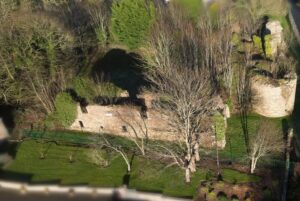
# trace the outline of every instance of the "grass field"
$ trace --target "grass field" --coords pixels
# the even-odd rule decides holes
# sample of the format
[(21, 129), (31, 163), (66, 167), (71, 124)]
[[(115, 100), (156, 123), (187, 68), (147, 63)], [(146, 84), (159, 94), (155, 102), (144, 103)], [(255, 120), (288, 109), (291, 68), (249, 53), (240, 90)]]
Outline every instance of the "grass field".
[[(226, 131), (226, 144), (225, 148), (219, 151), (221, 160), (230, 160), (234, 162), (243, 163), (243, 164), (247, 163), (247, 156), (246, 158), (247, 152), (243, 132), (239, 116), (235, 115), (228, 119), (228, 127)], [(284, 134), (283, 130), (285, 130), (286, 124), (290, 124), (290, 117), (284, 118), (268, 118), (260, 116), (256, 114), (250, 114), (248, 117), (248, 126), (249, 138), (253, 137), (256, 131), (259, 124), (262, 120), (267, 120), (274, 124), (280, 131)], [(214, 149), (209, 150), (205, 149), (201, 150), (201, 153), (209, 157), (216, 157), (216, 150)]]
[[(240, 119), (238, 116), (232, 116), (232, 117), (228, 119), (228, 128), (226, 133), (226, 137), (227, 143), (225, 149), (220, 152), (223, 157), (237, 159), (243, 158), (246, 154), (246, 148), (242, 129)], [(283, 123), (289, 121), (289, 118), (267, 118), (254, 114), (250, 114), (248, 118), (248, 129), (249, 135), (250, 137), (254, 135), (257, 129), (257, 127), (262, 120), (268, 120), (272, 122), (280, 131), (283, 130)]]
[[(123, 177), (126, 173), (126, 165), (122, 159), (118, 156), (114, 156), (109, 166), (104, 168), (92, 163), (89, 156), (91, 149), (85, 148), (80, 148), (69, 146), (57, 145), (53, 143), (47, 143), (46, 146), (48, 150), (45, 159), (40, 159), (39, 154), (41, 149), (45, 148), (45, 145), (32, 140), (28, 140), (19, 145), (15, 160), (3, 171), (2, 176), (5, 176), (5, 172), (14, 173), (18, 175), (25, 174), (33, 175), (28, 181), (35, 183), (53, 182), (65, 185), (73, 185), (84, 184), (92, 186), (117, 187), (123, 185)], [(164, 164), (156, 161), (147, 160), (141, 157), (136, 156), (133, 160), (132, 165), (132, 170), (129, 182), (129, 187), (132, 188), (145, 191), (158, 192), (171, 196), (182, 197), (192, 197), (201, 181), (212, 178), (207, 176), (213, 174), (209, 169), (199, 169), (193, 176), (191, 184), (187, 185), (184, 181), (184, 171), (176, 167), (172, 167), (166, 168)], [(260, 181), (258, 177), (249, 175), (233, 170), (225, 169), (223, 177), (224, 181), (237, 183), (252, 182)], [(68, 159), (69, 154), (74, 153), (74, 162), (70, 163)]]

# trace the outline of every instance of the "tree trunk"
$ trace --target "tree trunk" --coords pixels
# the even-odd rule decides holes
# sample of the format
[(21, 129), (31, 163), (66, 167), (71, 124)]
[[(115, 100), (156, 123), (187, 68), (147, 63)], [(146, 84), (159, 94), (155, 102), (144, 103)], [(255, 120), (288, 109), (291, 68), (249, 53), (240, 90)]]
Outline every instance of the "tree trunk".
[(256, 168), (257, 160), (256, 158), (252, 158), (251, 161), (251, 166), (250, 173), (253, 174)]
[(189, 167), (186, 167), (185, 170), (185, 181), (186, 183), (190, 183), (191, 181), (190, 175), (190, 171)]
[(290, 129), (288, 133), (288, 137), (286, 145), (286, 163), (284, 179), (283, 187), (282, 198), (281, 200), (284, 201), (286, 201), (287, 197), (288, 185), (289, 174), (290, 168), (290, 157), (291, 147), (292, 139), (294, 134), (293, 133), (293, 129)]
[(192, 156), (190, 161), (189, 162), (188, 168), (191, 170), (189, 171), (193, 173), (196, 172), (196, 163), (195, 156)]
[(196, 161), (200, 161), (199, 147), (199, 144), (198, 141), (195, 145), (194, 149), (195, 153), (195, 157)]

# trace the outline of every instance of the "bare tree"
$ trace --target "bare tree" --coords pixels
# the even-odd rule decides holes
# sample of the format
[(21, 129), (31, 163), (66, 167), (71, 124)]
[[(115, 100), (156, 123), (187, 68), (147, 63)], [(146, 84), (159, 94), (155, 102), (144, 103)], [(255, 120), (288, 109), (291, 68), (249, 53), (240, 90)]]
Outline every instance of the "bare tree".
[(98, 43), (101, 47), (105, 47), (107, 45), (108, 41), (108, 33), (109, 13), (109, 9), (110, 9), (107, 5), (106, 1), (104, 0), (99, 0), (101, 1), (91, 5), (88, 9), (92, 22), (92, 27), (94, 30)]
[(0, 69), (0, 81), (1, 87), (0, 99), (4, 100), (6, 103), (15, 104), (15, 103), (24, 105), (27, 104), (32, 108), (33, 106), (48, 114), (54, 111), (53, 103), (56, 94), (66, 88), (66, 81), (72, 73), (71, 68), (64, 67), (72, 64), (70, 58), (71, 52), (72, 36), (62, 28), (60, 24), (54, 20), (50, 19), (49, 17), (41, 18), (42, 14), (32, 13), (29, 12), (20, 19), (20, 13), (14, 12), (11, 17), (11, 23), (5, 23), (1, 24), (0, 44), (0, 65), (4, 67)]
[(245, 29), (243, 30), (247, 37), (251, 37), (252, 34), (260, 28), (263, 17), (268, 16), (285, 16), (287, 12), (287, 2), (284, 0), (237, 0), (234, 5), (236, 9), (233, 10), (235, 10), (234, 14), (239, 18), (240, 18), (240, 23)]
[[(110, 140), (103, 134), (102, 135), (100, 131), (99, 133), (99, 137), (96, 142), (99, 148), (107, 147), (107, 148), (111, 149), (117, 153), (122, 157), (125, 162), (127, 166), (127, 172), (130, 173), (131, 171), (131, 163), (130, 159), (127, 154), (125, 150), (122, 146), (122, 145), (114, 143), (114, 142)], [(100, 160), (99, 162), (103, 160), (104, 159), (100, 157), (96, 157)], [(95, 160), (95, 157), (94, 158)]]
[(275, 152), (283, 152), (284, 145), (283, 136), (279, 129), (274, 126), (271, 122), (264, 120), (266, 121), (262, 121), (258, 127), (256, 134), (251, 138), (250, 143), (250, 152), (249, 157), (251, 162), (250, 171), (253, 174), (255, 170), (257, 165), (258, 160), (271, 154)]
[(138, 111), (136, 108), (132, 107), (128, 107), (130, 108), (125, 108), (126, 112), (118, 112), (118, 117), (124, 125), (123, 132), (126, 132), (128, 139), (132, 141), (136, 146), (142, 155), (144, 156), (146, 155), (146, 151), (148, 139), (148, 128), (145, 117), (142, 116), (141, 111)]
[(245, 54), (244, 54), (240, 64), (239, 63), (236, 76), (236, 88), (237, 102), (239, 114), (240, 119), (243, 133), (247, 151), (248, 155), (250, 151), (249, 148), (249, 143), (248, 122), (248, 114), (250, 109), (251, 99), (250, 75), (251, 59), (251, 55), (250, 50), (246, 49)]
[[(169, 117), (168, 122), (174, 129), (177, 136), (179, 148), (176, 152), (169, 148), (165, 148), (167, 155), (174, 159), (177, 165), (185, 169), (185, 182), (190, 183), (191, 173), (196, 171), (196, 161), (200, 161), (199, 149), (201, 128), (200, 123), (203, 117), (209, 113), (213, 107), (212, 98), (214, 91), (209, 74), (209, 69), (201, 65), (200, 43), (197, 31), (191, 23), (187, 21), (179, 21), (173, 19), (173, 21), (165, 20), (161, 20), (157, 27), (159, 31), (153, 34), (145, 50), (146, 62), (148, 67), (146, 76), (153, 86), (152, 91), (163, 99), (154, 106)], [(177, 30), (181, 30), (175, 35), (170, 31), (175, 29), (171, 26), (175, 26)]]

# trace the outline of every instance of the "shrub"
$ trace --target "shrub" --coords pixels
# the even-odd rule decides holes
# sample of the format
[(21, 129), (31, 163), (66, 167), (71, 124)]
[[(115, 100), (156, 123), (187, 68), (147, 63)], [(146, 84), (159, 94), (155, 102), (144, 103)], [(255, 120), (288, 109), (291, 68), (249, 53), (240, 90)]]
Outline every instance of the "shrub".
[(271, 57), (272, 56), (272, 52), (271, 41), (270, 43), (271, 39), (271, 35), (269, 34), (270, 35), (266, 35), (265, 38), (265, 52), (267, 57)]
[(257, 53), (263, 53), (262, 42), (261, 37), (260, 37), (256, 35), (253, 36), (253, 41), (255, 49), (259, 52)]
[(217, 140), (220, 141), (218, 140), (223, 140), (225, 139), (225, 135), (226, 131), (224, 117), (218, 112), (213, 115), (214, 128), (216, 133)]
[(45, 126), (52, 128), (56, 125), (67, 127), (71, 125), (75, 120), (77, 115), (77, 109), (76, 104), (72, 99), (72, 98), (68, 93), (64, 92), (57, 94), (55, 101), (55, 111), (45, 119)]
[(216, 196), (215, 192), (212, 191), (208, 193), (208, 198), (211, 200), (215, 200), (217, 196)]
[(112, 83), (108, 82), (103, 82), (105, 83), (99, 83), (97, 86), (97, 96), (116, 97), (119, 96), (123, 90)]
[(218, 199), (218, 201), (227, 201), (228, 199), (225, 193), (223, 192), (219, 192), (217, 197)]
[(82, 77), (76, 77), (73, 81), (72, 86), (76, 92), (79, 97), (85, 98), (89, 101), (93, 99), (95, 95), (95, 92), (93, 88), (95, 84), (90, 79)]
[(153, 22), (155, 14), (155, 9), (154, 5), (152, 1), (147, 1), (147, 3), (143, 0), (121, 0), (119, 1), (115, 1), (112, 6), (111, 28), (110, 29), (113, 40), (121, 43), (127, 46), (128, 48), (133, 49), (138, 48), (150, 30), (150, 27)]

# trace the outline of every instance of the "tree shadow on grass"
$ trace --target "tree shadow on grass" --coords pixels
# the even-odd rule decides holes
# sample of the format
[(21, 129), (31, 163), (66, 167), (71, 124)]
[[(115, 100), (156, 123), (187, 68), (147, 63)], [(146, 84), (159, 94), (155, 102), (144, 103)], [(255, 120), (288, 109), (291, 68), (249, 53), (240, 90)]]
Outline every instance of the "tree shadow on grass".
[(22, 173), (15, 172), (7, 170), (0, 170), (0, 176), (1, 180), (13, 181), (18, 182), (30, 182), (33, 175), (32, 174)]
[(92, 70), (92, 75), (94, 79), (100, 78), (100, 77), (104, 76), (105, 81), (110, 81), (117, 86), (123, 89), (128, 91), (130, 97), (135, 99), (141, 87), (146, 85), (146, 82), (144, 78), (141, 66), (142, 66), (141, 58), (138, 54), (134, 53), (128, 53), (124, 50), (120, 49), (112, 49), (104, 55), (104, 57), (98, 61), (97, 61)]

